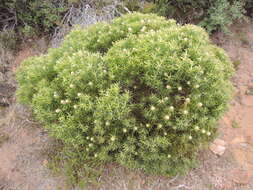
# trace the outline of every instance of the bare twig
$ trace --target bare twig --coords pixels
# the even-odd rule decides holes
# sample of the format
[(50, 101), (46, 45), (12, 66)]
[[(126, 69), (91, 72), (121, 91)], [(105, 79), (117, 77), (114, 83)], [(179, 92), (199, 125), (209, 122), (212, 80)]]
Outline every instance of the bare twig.
[[(83, 0), (78, 7), (71, 6), (70, 8), (64, 16), (61, 22), (61, 25), (55, 29), (55, 31), (52, 37), (52, 42), (51, 40), (52, 47), (58, 47), (66, 34), (71, 30), (74, 25), (78, 25), (85, 28), (86, 27), (92, 24), (103, 21), (108, 22), (110, 21), (117, 16), (119, 16), (122, 14), (118, 9), (119, 7), (123, 7), (123, 4), (121, 0), (112, 1), (112, 4), (108, 5), (105, 6), (98, 10), (92, 7), (90, 2), (88, 1)], [(131, 12), (127, 9), (124, 9), (128, 12)]]
[(173, 190), (178, 190), (182, 188), (185, 189), (190, 189), (191, 190), (192, 188), (187, 186), (183, 184), (182, 184), (180, 185), (179, 185), (175, 187), (173, 187)]

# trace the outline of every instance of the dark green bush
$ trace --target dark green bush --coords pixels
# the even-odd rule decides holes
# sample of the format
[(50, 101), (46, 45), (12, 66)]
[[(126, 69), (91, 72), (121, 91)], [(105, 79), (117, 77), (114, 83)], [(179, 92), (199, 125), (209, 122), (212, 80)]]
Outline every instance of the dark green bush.
[(217, 121), (226, 108), (231, 95), (231, 84), (229, 80), (233, 71), (232, 65), (224, 51), (211, 43), (206, 32), (199, 27), (191, 25), (179, 26), (172, 20), (166, 20), (155, 15), (145, 15), (138, 13), (133, 13), (116, 19), (111, 23), (98, 23), (86, 29), (76, 29), (67, 36), (61, 47), (49, 50), (47, 55), (31, 58), (23, 62), (17, 74), (19, 84), (18, 97), (20, 101), (30, 106), (38, 120), (42, 122), (53, 136), (61, 141), (67, 146), (71, 146), (73, 152), (77, 151), (84, 167), (93, 163), (103, 163), (111, 161), (115, 161), (127, 167), (141, 169), (147, 172), (168, 175), (173, 175), (184, 172), (193, 166), (198, 149), (214, 137), (217, 129)]
[(42, 0), (44, 1), (36, 0), (27, 0), (23, 1), (17, 0), (2, 0), (0, 6), (0, 31), (3, 27), (8, 26), (15, 27), (16, 30), (20, 32), (24, 35), (28, 34), (29, 38), (32, 30), (34, 34), (39, 34), (43, 33), (52, 32), (56, 26), (60, 24), (62, 17), (68, 8), (69, 4), (68, 5), (68, 0)]
[(243, 19), (246, 12), (244, 8), (245, 4), (241, 1), (236, 1), (232, 4), (227, 0), (216, 0), (216, 1), (213, 6), (209, 8), (207, 12), (209, 14), (200, 22), (200, 26), (205, 27), (209, 33), (213, 32), (214, 31), (220, 30), (226, 33), (230, 32), (229, 31), (228, 26), (230, 26), (236, 20)]
[(169, 18), (173, 18), (183, 23), (196, 23), (194, 24), (200, 23), (200, 25), (206, 28), (210, 33), (214, 31), (221, 30), (227, 33), (228, 31), (228, 26), (232, 24), (236, 20), (241, 19), (246, 15), (246, 10), (250, 11), (249, 7), (251, 3), (247, 0), (198, 0), (154, 0), (153, 2), (155, 6), (153, 9), (153, 11), (161, 15), (165, 16)]

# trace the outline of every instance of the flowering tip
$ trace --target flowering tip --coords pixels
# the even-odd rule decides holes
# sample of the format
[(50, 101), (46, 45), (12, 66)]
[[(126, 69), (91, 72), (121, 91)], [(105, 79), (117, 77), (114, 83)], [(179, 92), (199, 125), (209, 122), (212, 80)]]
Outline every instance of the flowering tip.
[(196, 125), (194, 129), (197, 131), (199, 130), (199, 127), (197, 126)]
[(202, 107), (203, 105), (200, 101), (197, 105), (198, 107)]
[(187, 115), (188, 113), (187, 109), (186, 111), (185, 109), (183, 112), (184, 115)]
[(155, 111), (153, 110), (157, 109), (153, 106), (151, 106), (150, 110), (151, 108), (151, 111)]
[(167, 90), (168, 89), (171, 89), (171, 86), (170, 85), (166, 85)]
[(165, 115), (164, 118), (165, 120), (169, 120), (170, 118), (170, 116), (169, 115)]
[(175, 107), (171, 106), (168, 108), (172, 111), (175, 109), (173, 108)]
[(58, 113), (62, 111), (60, 109), (56, 109), (55, 112)]

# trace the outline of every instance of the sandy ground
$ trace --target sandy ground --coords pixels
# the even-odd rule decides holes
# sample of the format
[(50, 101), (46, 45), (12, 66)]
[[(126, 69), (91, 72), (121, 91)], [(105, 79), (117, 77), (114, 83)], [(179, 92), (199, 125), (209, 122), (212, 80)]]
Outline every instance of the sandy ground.
[[(253, 23), (239, 24), (232, 28), (234, 35), (226, 37), (218, 32), (213, 37), (213, 41), (226, 50), (233, 61), (239, 61), (240, 64), (236, 73), (232, 80), (236, 89), (234, 98), (227, 113), (220, 121), (220, 134), (219, 138), (227, 142), (225, 153), (221, 156), (217, 156), (209, 150), (201, 151), (199, 154), (200, 163), (198, 168), (192, 170), (185, 176), (170, 179), (158, 176), (149, 176), (137, 171), (133, 172), (116, 165), (109, 165), (105, 170), (104, 174), (98, 180), (102, 183), (98, 186), (90, 186), (86, 189), (94, 190), (98, 189), (103, 190), (205, 190), (253, 190)], [(64, 190), (79, 189), (70, 187), (65, 184), (63, 176), (55, 176), (47, 167), (47, 158), (45, 152), (52, 141), (36, 122), (32, 121), (28, 111), (18, 104), (13, 104), (8, 108), (0, 111), (0, 133), (9, 136), (9, 140), (5, 141), (0, 147), (0, 190)], [(14, 72), (17, 65), (24, 59), (29, 56), (37, 53), (26, 47), (20, 51), (15, 60), (13, 68)]]

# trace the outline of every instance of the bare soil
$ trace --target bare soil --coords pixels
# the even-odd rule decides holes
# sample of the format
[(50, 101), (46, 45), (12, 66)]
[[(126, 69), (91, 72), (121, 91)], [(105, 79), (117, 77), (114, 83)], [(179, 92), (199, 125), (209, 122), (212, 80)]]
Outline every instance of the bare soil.
[[(198, 168), (192, 170), (185, 176), (171, 178), (167, 178), (159, 176), (150, 176), (137, 171), (130, 171), (117, 165), (112, 164), (107, 166), (103, 174), (99, 179), (100, 185), (87, 187), (87, 189), (94, 190), (98, 189), (101, 190), (253, 190), (253, 23), (242, 23), (232, 27), (233, 34), (229, 37), (217, 32), (213, 37), (213, 41), (217, 44), (225, 49), (233, 61), (240, 62), (236, 73), (232, 80), (235, 87), (235, 94), (228, 111), (220, 122), (220, 133), (219, 138), (227, 142), (225, 153), (221, 156), (217, 156), (209, 150), (204, 150), (199, 153), (199, 157), (200, 163)], [(0, 190), (63, 190), (80, 189), (67, 186), (63, 176), (55, 176), (47, 167), (47, 157), (44, 151), (48, 149), (52, 141), (36, 122), (32, 121), (28, 110), (17, 104), (12, 104), (9, 108), (0, 110), (0, 134), (8, 135), (7, 140), (0, 145)], [(18, 55), (15, 60), (13, 70), (25, 58), (36, 53), (26, 47)]]

